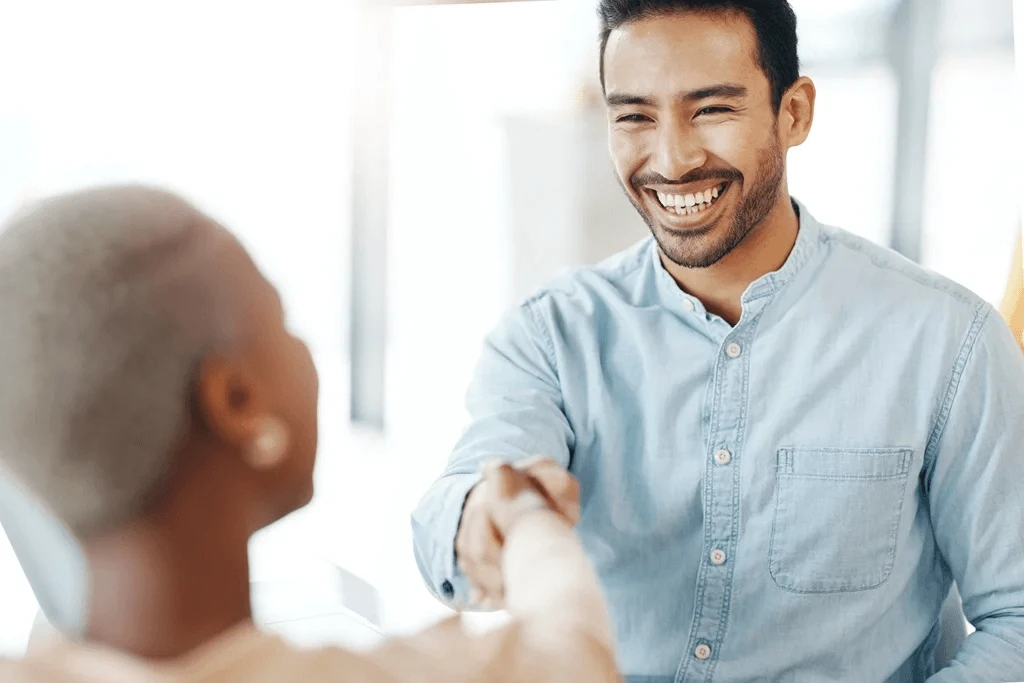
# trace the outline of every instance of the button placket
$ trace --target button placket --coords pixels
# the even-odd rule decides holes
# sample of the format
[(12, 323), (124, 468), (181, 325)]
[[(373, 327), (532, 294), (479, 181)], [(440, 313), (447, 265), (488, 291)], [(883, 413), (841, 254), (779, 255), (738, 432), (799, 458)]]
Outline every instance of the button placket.
[(705, 510), (704, 530), (709, 542), (704, 551), (705, 557), (698, 579), (698, 590), (701, 597), (696, 607), (690, 641), (690, 655), (680, 663), (677, 680), (705, 679), (713, 669), (718, 647), (730, 609), (737, 531), (739, 510), (734, 504), (739, 491), (739, 471), (737, 458), (743, 447), (745, 429), (749, 364), (747, 353), (755, 329), (748, 324), (735, 327), (723, 338), (709, 399), (713, 401), (704, 412), (709, 416), (708, 438), (714, 446), (706, 465)]

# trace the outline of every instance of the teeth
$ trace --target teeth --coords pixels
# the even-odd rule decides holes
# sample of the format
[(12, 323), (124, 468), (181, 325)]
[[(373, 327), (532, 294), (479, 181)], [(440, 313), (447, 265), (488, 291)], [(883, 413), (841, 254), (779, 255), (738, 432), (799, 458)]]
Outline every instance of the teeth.
[(665, 208), (680, 215), (691, 215), (711, 206), (720, 195), (720, 186), (715, 186), (704, 191), (693, 194), (680, 195), (656, 192), (658, 199)]

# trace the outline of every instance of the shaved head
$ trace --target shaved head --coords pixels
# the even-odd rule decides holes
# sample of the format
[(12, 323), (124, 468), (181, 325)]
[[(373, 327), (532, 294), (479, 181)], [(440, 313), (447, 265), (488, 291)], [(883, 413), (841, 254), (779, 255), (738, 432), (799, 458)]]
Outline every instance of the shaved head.
[(160, 494), (174, 469), (176, 452), (192, 428), (193, 388), (200, 362), (213, 350), (231, 344), (240, 331), (238, 291), (218, 275), (225, 252), (244, 252), (230, 234), (178, 196), (146, 187), (109, 187), (42, 200), (13, 216), (0, 231), (0, 462), (78, 535), (122, 523), (139, 513)]

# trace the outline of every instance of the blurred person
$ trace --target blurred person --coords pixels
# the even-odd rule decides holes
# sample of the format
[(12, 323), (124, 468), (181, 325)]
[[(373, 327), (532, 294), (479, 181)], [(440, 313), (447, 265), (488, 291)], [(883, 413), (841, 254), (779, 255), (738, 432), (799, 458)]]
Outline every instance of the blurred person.
[(250, 607), (248, 541), (255, 532), (307, 504), (312, 497), (317, 435), (318, 377), (308, 348), (288, 331), (279, 295), (228, 231), (175, 195), (143, 187), (112, 187), (46, 199), (17, 214), (0, 233), (0, 371), (0, 461), (11, 479), (34, 496), (78, 541), (88, 564), (87, 609), (82, 640), (59, 637), (34, 647), (23, 660), (0, 662), (0, 679), (6, 683), (101, 681), (616, 681), (610, 627), (597, 580), (567, 520), (553, 511), (532, 477), (510, 467), (494, 465), (486, 470), (488, 520), (503, 540), (502, 569), (513, 626), (481, 637), (469, 637), (454, 619), (411, 639), (394, 641), (365, 656), (334, 649), (301, 652), (254, 628)]
[[(788, 193), (786, 154), (811, 134), (816, 86), (799, 72), (795, 13), (784, 0), (601, 0), (601, 81), (608, 114), (611, 157), (624, 191), (651, 229), (652, 237), (603, 263), (561, 276), (509, 313), (487, 340), (466, 400), (471, 420), (439, 481), (428, 491), (412, 518), (416, 556), (429, 588), (444, 601), (500, 605), (505, 589), (498, 563), (500, 544), (488, 523), (476, 463), (495, 456), (515, 462), (538, 453), (555, 460), (527, 466), (564, 506), (574, 505), (572, 477), (578, 478), (582, 513), (577, 530), (603, 581), (615, 625), (624, 673), (638, 681), (1024, 681), (1024, 499), (1016, 489), (1024, 478), (1024, 366), (1012, 333), (994, 308), (964, 288), (849, 232), (821, 224)], [(941, 608), (955, 580), (974, 628), (948, 662), (940, 661)], [(842, 182), (842, 159), (829, 172)]]

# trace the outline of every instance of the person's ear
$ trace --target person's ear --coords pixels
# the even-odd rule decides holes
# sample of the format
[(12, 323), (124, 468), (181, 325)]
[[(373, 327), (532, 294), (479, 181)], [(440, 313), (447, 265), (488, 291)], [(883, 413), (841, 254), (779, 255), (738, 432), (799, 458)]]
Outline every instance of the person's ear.
[(801, 77), (790, 87), (784, 95), (780, 106), (779, 119), (779, 131), (783, 144), (787, 149), (801, 145), (808, 137), (812, 128), (815, 110), (816, 94), (816, 88), (812, 80), (806, 77)]
[(281, 464), (288, 452), (290, 436), (287, 424), (280, 418), (267, 411), (254, 377), (239, 364), (226, 358), (216, 356), (208, 358), (201, 363), (196, 395), (199, 418), (213, 437), (241, 455), (246, 464), (256, 470), (270, 470)]

